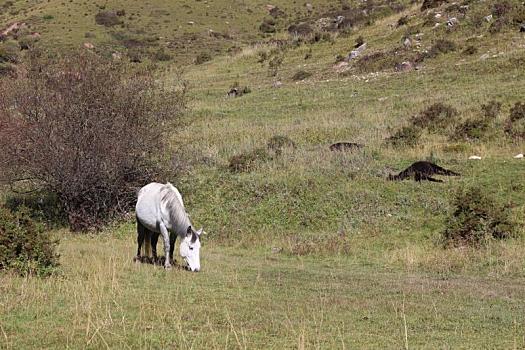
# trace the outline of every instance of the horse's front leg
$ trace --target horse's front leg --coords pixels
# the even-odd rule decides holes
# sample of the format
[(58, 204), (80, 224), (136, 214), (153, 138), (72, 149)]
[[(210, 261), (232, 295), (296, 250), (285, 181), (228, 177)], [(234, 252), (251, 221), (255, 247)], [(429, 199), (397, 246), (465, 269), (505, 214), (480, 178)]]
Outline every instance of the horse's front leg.
[(163, 237), (164, 243), (165, 258), (165, 262), (164, 267), (167, 269), (171, 268), (170, 257), (170, 240), (169, 233), (167, 229), (164, 224), (160, 224), (160, 230)]

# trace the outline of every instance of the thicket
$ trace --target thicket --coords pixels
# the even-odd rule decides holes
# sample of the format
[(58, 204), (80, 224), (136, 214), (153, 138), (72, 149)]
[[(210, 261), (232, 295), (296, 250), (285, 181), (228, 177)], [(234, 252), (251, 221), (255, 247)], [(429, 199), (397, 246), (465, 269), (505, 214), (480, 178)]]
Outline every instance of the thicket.
[(21, 275), (25, 275), (32, 274), (42, 276), (50, 274), (58, 265), (59, 256), (56, 252), (57, 240), (52, 239), (50, 235), (45, 231), (45, 227), (31, 218), (27, 209), (23, 207), (14, 212), (4, 207), (0, 207), (0, 270), (11, 270)]
[(83, 230), (99, 226), (109, 219), (130, 209), (135, 200), (136, 188), (150, 182), (160, 171), (156, 161), (162, 154), (164, 133), (172, 129), (184, 109), (186, 86), (182, 81), (178, 88), (159, 86), (151, 70), (131, 69), (123, 63), (103, 58), (87, 51), (50, 60), (42, 57), (31, 57), (26, 69), (27, 73), (15, 79), (5, 78), (0, 81), (0, 175), (4, 181), (13, 182), (21, 178), (28, 179), (43, 190), (56, 196), (67, 216), (68, 222), (72, 230)]

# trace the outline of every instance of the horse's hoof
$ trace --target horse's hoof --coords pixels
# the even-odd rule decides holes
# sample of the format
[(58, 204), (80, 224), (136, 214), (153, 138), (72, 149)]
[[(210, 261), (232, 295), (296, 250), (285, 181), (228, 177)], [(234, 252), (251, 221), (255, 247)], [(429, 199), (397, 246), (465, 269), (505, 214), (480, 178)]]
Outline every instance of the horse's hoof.
[(141, 257), (139, 256), (134, 256), (133, 258), (133, 262), (138, 263), (142, 262), (141, 261)]

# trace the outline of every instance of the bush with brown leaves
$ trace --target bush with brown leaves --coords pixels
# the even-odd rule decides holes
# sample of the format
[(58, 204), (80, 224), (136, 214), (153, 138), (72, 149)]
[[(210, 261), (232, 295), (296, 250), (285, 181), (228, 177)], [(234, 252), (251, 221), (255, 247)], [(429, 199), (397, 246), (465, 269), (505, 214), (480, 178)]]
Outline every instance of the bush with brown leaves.
[(128, 211), (134, 202), (136, 188), (152, 180), (159, 169), (154, 160), (161, 156), (164, 143), (162, 135), (171, 129), (185, 107), (185, 83), (178, 89), (159, 86), (151, 72), (146, 70), (131, 70), (123, 63), (115, 62), (86, 52), (50, 61), (42, 58), (32, 58), (24, 76), (13, 79), (6, 78), (0, 81), (0, 176), (9, 181), (27, 177), (58, 198), (67, 215), (70, 227), (74, 230), (83, 230), (99, 226), (114, 215)]

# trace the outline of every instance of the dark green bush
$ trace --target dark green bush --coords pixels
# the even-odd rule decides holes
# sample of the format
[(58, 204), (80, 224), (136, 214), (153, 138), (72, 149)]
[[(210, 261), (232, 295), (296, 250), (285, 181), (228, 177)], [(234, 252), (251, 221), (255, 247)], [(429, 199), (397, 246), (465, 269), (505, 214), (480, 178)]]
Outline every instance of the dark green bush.
[(280, 135), (275, 135), (268, 140), (267, 146), (269, 150), (273, 151), (278, 155), (282, 154), (283, 150), (287, 148), (294, 149), (296, 146), (293, 140), (286, 136)]
[(391, 136), (387, 140), (387, 144), (388, 143), (395, 147), (414, 146), (419, 143), (420, 138), (422, 133), (422, 129), (418, 127), (414, 126), (405, 126), (396, 132)]
[(525, 138), (525, 103), (518, 102), (511, 108), (509, 117), (506, 122), (505, 128), (505, 132), (511, 136), (515, 138)]
[(303, 70), (299, 70), (292, 76), (292, 80), (295, 81), (299, 81), (304, 80), (312, 76), (312, 73)]
[(196, 65), (202, 64), (211, 60), (212, 58), (212, 56), (207, 52), (202, 52), (196, 56), (195, 61), (194, 61)]
[(454, 124), (456, 115), (458, 114), (457, 110), (450, 106), (442, 103), (435, 103), (427, 108), (418, 115), (414, 116), (412, 119), (412, 124), (420, 128), (427, 128), (431, 131), (435, 131), (439, 129), (443, 129), (450, 125)]
[(502, 106), (501, 102), (500, 102), (492, 100), (481, 106), (482, 112), (483, 110), (483, 115), (485, 118), (492, 119), (496, 119), (499, 114), (501, 110), (501, 106)]
[(473, 118), (465, 121), (457, 126), (451, 138), (454, 140), (462, 140), (460, 139), (469, 140), (477, 140), (483, 138), (490, 129), (490, 121), (486, 118)]
[(464, 245), (479, 246), (484, 244), (493, 239), (505, 239), (513, 236), (516, 231), (516, 223), (512, 221), (509, 208), (501, 205), (481, 187), (472, 187), (465, 189), (460, 189), (455, 195), (452, 203), (453, 209), (448, 218), (446, 227), (442, 234), (442, 241), (445, 246), (457, 246)]
[(121, 19), (119, 18), (120, 16), (114, 11), (101, 11), (95, 15), (95, 22), (100, 25), (107, 26), (105, 27), (110, 27), (121, 24), (123, 23)]
[(30, 218), (27, 208), (20, 207), (18, 211), (13, 212), (4, 207), (0, 207), (0, 270), (12, 270), (21, 275), (33, 274), (43, 276), (50, 274), (58, 265), (59, 255), (55, 252), (58, 241), (51, 239), (50, 235), (44, 230), (44, 226)]
[(230, 171), (235, 172), (248, 172), (254, 170), (258, 162), (265, 161), (271, 159), (267, 152), (265, 148), (257, 148), (250, 151), (233, 156), (229, 160), (229, 167)]

